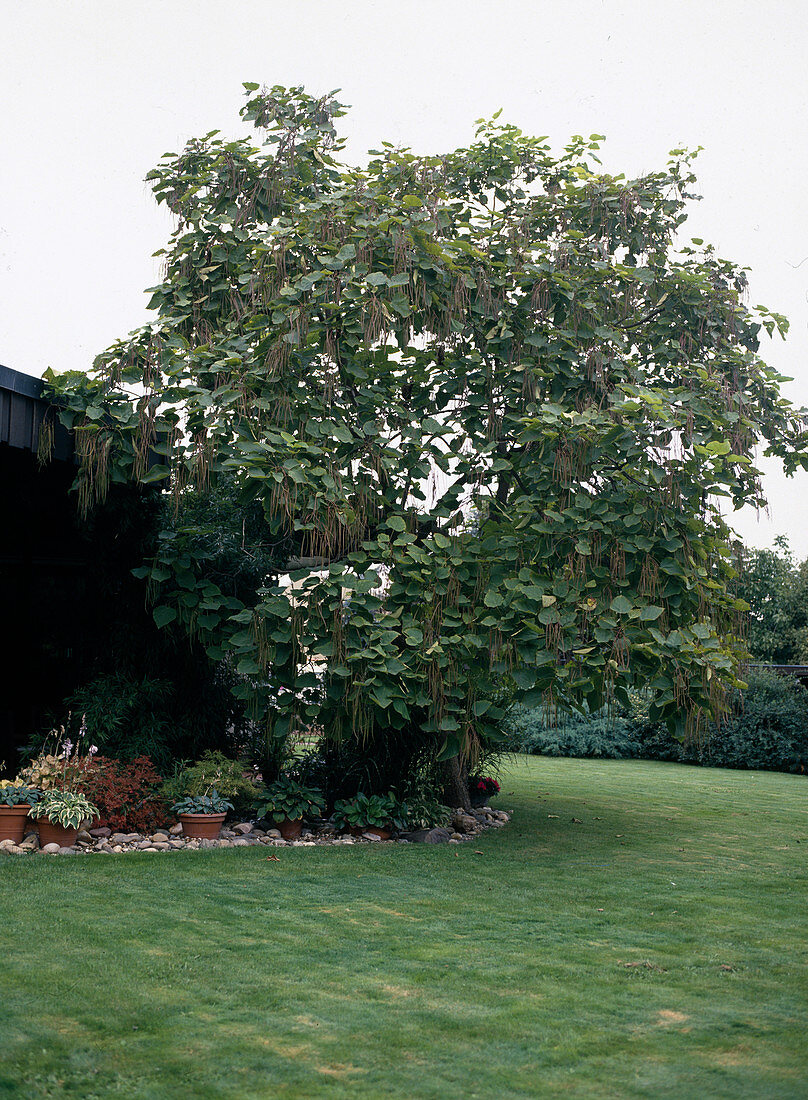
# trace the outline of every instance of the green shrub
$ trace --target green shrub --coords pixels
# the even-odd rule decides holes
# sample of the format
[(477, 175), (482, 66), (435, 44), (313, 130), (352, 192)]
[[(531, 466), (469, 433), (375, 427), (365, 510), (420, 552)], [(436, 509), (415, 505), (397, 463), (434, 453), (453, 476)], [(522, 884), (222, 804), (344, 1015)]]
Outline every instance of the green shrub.
[(410, 796), (402, 803), (403, 817), (408, 830), (430, 829), (436, 826), (448, 826), (451, 816), (451, 810), (436, 797), (423, 793)]
[(434, 738), (414, 728), (410, 730), (392, 730), (363, 741), (359, 737), (347, 736), (339, 740), (323, 737), (315, 746), (287, 765), (285, 770), (297, 781), (324, 792), (328, 806), (333, 806), (336, 800), (351, 798), (359, 793), (384, 794), (399, 787), (403, 775), (409, 788), (430, 789), (439, 787), (442, 767), (437, 761)]
[(513, 751), (552, 756), (571, 757), (631, 758), (638, 755), (637, 744), (633, 734), (631, 722), (622, 717), (612, 717), (602, 712), (592, 715), (565, 714), (554, 724), (543, 709), (529, 708), (516, 704), (510, 711), (505, 723), (508, 747)]
[(805, 773), (808, 768), (808, 691), (792, 678), (765, 671), (748, 673), (748, 689), (734, 697), (732, 711), (719, 726), (709, 725), (700, 738), (682, 743), (673, 737), (666, 726), (652, 723), (648, 716), (647, 699), (640, 694), (634, 696), (631, 707), (612, 718), (602, 711), (592, 715), (571, 715), (553, 724), (543, 710), (514, 705), (506, 721), (507, 746), (513, 751), (553, 756), (630, 758), (634, 757), (731, 768), (763, 769)]
[(215, 789), (221, 797), (233, 802), (237, 814), (245, 814), (250, 811), (258, 792), (257, 784), (245, 772), (244, 763), (230, 758), (218, 751), (207, 751), (195, 764), (178, 767), (173, 775), (167, 779), (161, 790), (161, 795), (168, 801), (186, 797), (206, 796)]
[(104, 755), (128, 761), (140, 756), (149, 756), (161, 772), (168, 772), (176, 759), (195, 757), (202, 751), (231, 747), (234, 740), (239, 744), (248, 737), (248, 724), (231, 692), (235, 677), (223, 661), (217, 667), (205, 661), (188, 674), (185, 669), (173, 669), (171, 678), (150, 677), (123, 670), (101, 674), (75, 690), (66, 701), (75, 727), (84, 716), (87, 734)]
[(280, 777), (266, 789), (254, 804), (259, 819), (269, 818), (275, 821), (289, 820), (293, 821), (308, 817), (318, 817), (325, 809), (324, 798), (319, 790), (301, 785), (288, 775)]
[(722, 767), (764, 769), (804, 773), (808, 765), (808, 691), (792, 678), (769, 672), (755, 672), (748, 675), (748, 689), (740, 701), (742, 709), (735, 713), (718, 729), (711, 729), (709, 738), (699, 750), (700, 762)]
[(354, 828), (362, 829), (371, 828), (383, 829), (392, 827), (398, 829), (407, 828), (406, 810), (391, 791), (386, 795), (366, 795), (360, 791), (353, 799), (340, 800), (335, 803), (333, 820), (336, 827), (341, 829)]
[(165, 749), (171, 738), (171, 728), (167, 708), (172, 689), (171, 681), (164, 679), (139, 678), (120, 672), (99, 676), (75, 691), (67, 702), (73, 714), (83, 716), (88, 734), (104, 756), (122, 759), (133, 759), (140, 756), (148, 756), (153, 759), (165, 756)]

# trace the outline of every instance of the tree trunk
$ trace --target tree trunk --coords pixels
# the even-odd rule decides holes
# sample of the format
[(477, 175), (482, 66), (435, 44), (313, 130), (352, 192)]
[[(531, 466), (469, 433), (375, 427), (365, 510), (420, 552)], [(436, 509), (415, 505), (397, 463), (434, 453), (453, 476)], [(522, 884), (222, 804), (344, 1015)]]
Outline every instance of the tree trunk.
[(468, 784), (468, 769), (460, 760), (458, 755), (445, 762), (444, 767), (445, 780), (447, 793), (451, 800), (452, 807), (461, 807), (467, 811), (471, 809), (471, 805)]

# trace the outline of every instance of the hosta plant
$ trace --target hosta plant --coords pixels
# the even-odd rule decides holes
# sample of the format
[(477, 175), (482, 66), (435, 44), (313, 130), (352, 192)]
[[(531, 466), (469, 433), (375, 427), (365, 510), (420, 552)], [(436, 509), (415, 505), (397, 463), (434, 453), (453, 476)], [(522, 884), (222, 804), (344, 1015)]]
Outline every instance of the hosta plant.
[(437, 799), (426, 795), (408, 797), (401, 808), (406, 822), (406, 827), (411, 830), (428, 829), (438, 826), (445, 826), (449, 824), (451, 813), (450, 809)]
[(226, 813), (233, 810), (233, 804), (220, 795), (214, 788), (207, 794), (202, 794), (187, 797), (175, 803), (172, 807), (172, 812), (178, 815), (182, 814), (201, 815)]
[(60, 790), (49, 790), (44, 792), (38, 802), (32, 807), (31, 816), (37, 819), (44, 819), (53, 824), (69, 829), (78, 829), (84, 821), (98, 817), (98, 809), (85, 795), (79, 792)]
[(265, 792), (256, 804), (256, 810), (259, 817), (267, 817), (276, 821), (285, 820), (293, 821), (308, 816), (319, 816), (325, 808), (325, 801), (321, 791), (303, 785), (288, 776), (280, 776)]
[(33, 806), (41, 797), (41, 793), (38, 789), (21, 785), (6, 783), (0, 787), (0, 807), (7, 807), (25, 805)]
[(339, 828), (372, 828), (385, 829), (391, 826), (401, 829), (406, 827), (406, 807), (399, 803), (393, 794), (368, 796), (360, 791), (354, 798), (336, 801), (334, 809), (334, 824)]
[[(64, 725), (51, 730), (47, 736), (42, 751), (24, 768), (20, 771), (14, 785), (24, 785), (45, 792), (62, 792), (83, 790), (84, 781), (93, 766), (94, 759), (98, 751), (97, 746), (89, 744), (85, 720), (83, 716), (75, 744), (68, 736)], [(49, 752), (49, 745), (54, 747)]]
[(70, 761), (65, 759), (63, 754), (43, 751), (19, 772), (18, 781), (42, 791), (54, 790), (74, 781), (78, 774), (78, 767)]

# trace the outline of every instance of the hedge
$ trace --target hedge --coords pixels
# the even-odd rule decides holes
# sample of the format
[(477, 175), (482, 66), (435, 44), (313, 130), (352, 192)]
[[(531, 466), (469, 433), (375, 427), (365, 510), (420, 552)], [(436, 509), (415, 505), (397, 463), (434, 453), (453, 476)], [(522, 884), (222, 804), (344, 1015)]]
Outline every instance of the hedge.
[(647, 712), (647, 700), (641, 695), (635, 696), (631, 708), (612, 715), (602, 711), (592, 714), (563, 716), (553, 720), (545, 711), (514, 704), (503, 724), (507, 748), (513, 751), (552, 756), (655, 759), (719, 767), (761, 769), (804, 773), (808, 767), (808, 691), (793, 678), (763, 671), (747, 674), (748, 689), (736, 697), (732, 713), (718, 727), (712, 724), (696, 739), (683, 743), (675, 739), (665, 727), (650, 722)]

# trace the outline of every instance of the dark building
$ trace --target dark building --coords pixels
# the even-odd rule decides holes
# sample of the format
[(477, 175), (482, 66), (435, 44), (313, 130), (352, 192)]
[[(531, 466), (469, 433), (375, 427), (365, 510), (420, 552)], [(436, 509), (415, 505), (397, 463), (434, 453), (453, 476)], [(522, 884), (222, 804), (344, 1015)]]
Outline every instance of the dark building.
[[(145, 586), (131, 571), (156, 553), (160, 529), (168, 522), (160, 486), (112, 483), (104, 503), (80, 518), (73, 486), (77, 470), (71, 433), (59, 424), (55, 409), (44, 399), (42, 381), (0, 366), (0, 766), (0, 778), (16, 773), (23, 748), (40, 749), (49, 730), (64, 723), (72, 708), (74, 734), (82, 709), (95, 710), (93, 737), (112, 755), (146, 753), (169, 768), (173, 760), (198, 756), (205, 748), (222, 747), (237, 732), (248, 728), (243, 706), (232, 694), (233, 672), (208, 657), (201, 642), (155, 626)], [(36, 456), (43, 421), (54, 428), (52, 458), (41, 464)]]
[[(76, 688), (123, 657), (114, 647), (134, 634), (155, 631), (144, 605), (143, 589), (131, 577), (131, 567), (140, 563), (151, 528), (148, 515), (155, 505), (156, 494), (129, 486), (113, 486), (107, 504), (80, 521), (72, 488), (76, 470), (72, 437), (44, 398), (42, 381), (0, 365), (0, 765), (5, 764), (5, 773), (15, 772), (21, 746), (41, 742), (51, 726), (66, 720), (65, 701)], [(54, 431), (52, 460), (40, 464), (37, 454), (40, 429), (46, 416)]]
[(56, 424), (53, 461), (41, 467), (36, 456), (40, 427), (49, 407), (42, 397), (42, 381), (0, 366), (0, 762), (14, 770), (17, 746), (29, 741), (69, 689), (71, 661), (74, 655), (68, 618), (81, 612), (70, 597), (79, 576), (86, 572), (87, 560), (69, 491), (74, 477), (72, 438), (66, 430)]

